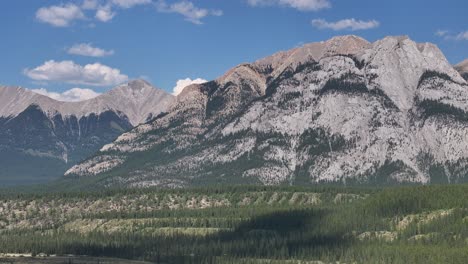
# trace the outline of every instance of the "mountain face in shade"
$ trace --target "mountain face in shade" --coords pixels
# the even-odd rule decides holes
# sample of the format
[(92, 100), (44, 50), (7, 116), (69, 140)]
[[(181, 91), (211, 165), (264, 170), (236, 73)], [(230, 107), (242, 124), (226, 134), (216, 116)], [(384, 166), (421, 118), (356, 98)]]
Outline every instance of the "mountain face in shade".
[(308, 44), (292, 50), (278, 53), (255, 62), (237, 66), (216, 80), (204, 84), (187, 86), (167, 113), (146, 124), (137, 127), (121, 135), (113, 142), (104, 146), (96, 155), (66, 171), (66, 176), (97, 177), (103, 186), (184, 186), (215, 183), (306, 184), (319, 183), (359, 183), (374, 184), (456, 182), (466, 181), (468, 170), (468, 85), (435, 45), (428, 43), (417, 43), (406, 37), (388, 37), (372, 43), (355, 36), (342, 36), (323, 42)]
[(455, 66), (455, 69), (461, 74), (464, 79), (468, 81), (468, 59), (465, 60)]
[(22, 88), (14, 87), (0, 87), (0, 165), (2, 169), (0, 173), (0, 184), (27, 184), (46, 181), (52, 178), (62, 175), (68, 168), (92, 154), (124, 132), (139, 124), (147, 121), (164, 111), (174, 102), (174, 96), (155, 88), (145, 81), (137, 80), (124, 85), (119, 86), (104, 94), (92, 99), (80, 102), (60, 102)]

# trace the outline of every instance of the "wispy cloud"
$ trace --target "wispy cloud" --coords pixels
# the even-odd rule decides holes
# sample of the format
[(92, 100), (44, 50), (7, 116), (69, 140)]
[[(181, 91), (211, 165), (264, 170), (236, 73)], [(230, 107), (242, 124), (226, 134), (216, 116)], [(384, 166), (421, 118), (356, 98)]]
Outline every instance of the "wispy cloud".
[(66, 27), (70, 25), (72, 21), (86, 18), (80, 7), (74, 4), (65, 4), (67, 5), (62, 5), (39, 8), (36, 13), (36, 18), (40, 21), (51, 25), (57, 27)]
[(150, 0), (111, 0), (110, 2), (113, 4), (122, 8), (131, 8), (137, 5), (144, 5), (152, 3), (152, 1)]
[(98, 93), (93, 90), (89, 89), (77, 88), (73, 88), (64, 92), (61, 93), (48, 91), (48, 90), (44, 88), (39, 88), (41, 89), (32, 89), (33, 92), (50, 97), (51, 98), (60, 101), (71, 102), (75, 102), (87, 100), (94, 98), (100, 95), (100, 93)]
[(449, 32), (446, 30), (437, 30), (435, 33), (436, 36), (442, 37), (446, 36)]
[(79, 44), (76, 44), (69, 48), (67, 51), (69, 54), (76, 55), (94, 57), (102, 57), (109, 56), (114, 54), (114, 50), (105, 50), (97, 47), (93, 47), (92, 44), (88, 43), (83, 43)]
[(468, 40), (468, 31), (465, 31), (460, 33), (456, 36), (457, 41), (458, 40)]
[(83, 66), (71, 61), (57, 61), (51, 60), (33, 69), (25, 69), (23, 74), (36, 81), (55, 82), (59, 82), (79, 85), (102, 86), (110, 86), (119, 84), (128, 81), (128, 76), (121, 73), (119, 69), (112, 68), (108, 66), (99, 63), (89, 64)]
[(350, 19), (345, 19), (334, 22), (329, 22), (323, 19), (316, 19), (312, 20), (312, 25), (317, 28), (320, 29), (330, 29), (335, 31), (346, 30), (356, 31), (359, 30), (364, 30), (376, 28), (381, 24), (378, 21), (374, 20), (365, 21), (361, 20), (357, 20), (353, 18)]
[(248, 4), (251, 6), (284, 6), (296, 9), (302, 11), (316, 11), (322, 9), (331, 7), (331, 4), (329, 0), (248, 0)]
[(212, 9), (208, 9), (196, 7), (192, 2), (188, 1), (182, 1), (170, 4), (163, 0), (159, 0), (156, 4), (156, 9), (157, 7), (158, 12), (171, 13), (176, 13), (182, 15), (188, 21), (195, 24), (203, 24), (202, 19), (208, 16), (223, 16), (223, 10)]
[(198, 84), (205, 83), (208, 81), (206, 80), (201, 78), (197, 78), (193, 80), (189, 78), (185, 78), (187, 79), (182, 79), (177, 81), (176, 85), (173, 89), (173, 95), (177, 95), (181, 93), (184, 88), (192, 84)]
[(453, 33), (448, 30), (437, 30), (435, 33), (436, 36), (443, 38), (446, 40), (455, 40), (459, 41), (464, 40), (468, 40), (468, 31), (464, 31), (457, 33)]

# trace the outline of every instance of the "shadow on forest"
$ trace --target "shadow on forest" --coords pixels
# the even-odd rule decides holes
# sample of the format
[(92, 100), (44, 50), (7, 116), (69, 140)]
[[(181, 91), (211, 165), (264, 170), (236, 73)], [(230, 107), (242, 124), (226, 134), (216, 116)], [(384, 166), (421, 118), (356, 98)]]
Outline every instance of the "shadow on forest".
[(277, 259), (303, 258), (321, 259), (337, 252), (342, 252), (351, 245), (344, 232), (345, 228), (336, 228), (336, 214), (332, 209), (306, 208), (302, 209), (284, 209), (271, 213), (256, 216), (246, 221), (237, 224), (233, 229), (205, 236), (192, 235), (181, 233), (174, 233), (170, 235), (158, 235), (133, 232), (120, 234), (94, 233), (84, 239), (71, 237), (64, 240), (58, 245), (49, 241), (36, 243), (36, 253), (43, 252), (53, 254), (70, 254), (103, 257), (116, 257), (130, 259), (143, 259), (157, 263), (220, 263), (218, 257), (235, 260), (240, 258)]
[[(344, 232), (331, 228), (330, 217), (334, 212), (329, 209), (309, 209), (285, 210), (257, 216), (240, 224), (232, 230), (201, 237), (179, 234), (170, 237), (156, 238), (146, 241), (143, 247), (151, 252), (143, 250), (136, 245), (131, 250), (123, 248), (114, 248), (114, 254), (129, 258), (137, 258), (144, 256), (148, 260), (158, 263), (219, 263), (217, 257), (221, 257), (234, 260), (239, 258), (270, 259), (312, 258), (319, 259), (325, 256), (329, 256), (331, 252), (341, 252), (351, 245)], [(104, 255), (111, 252), (107, 251)]]
[(262, 215), (242, 223), (232, 231), (220, 233), (206, 238), (208, 240), (220, 241), (224, 249), (223, 255), (234, 256), (256, 257), (271, 258), (286, 258), (299, 255), (303, 252), (314, 252), (318, 255), (325, 250), (329, 250), (346, 247), (349, 243), (344, 232), (336, 231), (331, 231), (327, 228), (324, 228), (329, 218), (327, 216), (330, 212), (326, 209), (304, 209), (302, 210), (291, 210), (283, 211)]

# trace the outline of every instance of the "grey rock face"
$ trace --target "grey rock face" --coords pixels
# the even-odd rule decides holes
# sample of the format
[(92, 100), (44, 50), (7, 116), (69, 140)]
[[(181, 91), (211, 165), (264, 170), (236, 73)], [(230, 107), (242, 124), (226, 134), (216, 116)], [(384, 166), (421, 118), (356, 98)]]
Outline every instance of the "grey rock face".
[(66, 174), (82, 176), (107, 175), (112, 176), (100, 184), (106, 185), (149, 186), (181, 186), (214, 183), (304, 184), (326, 182), (386, 184), (408, 182), (426, 183), (431, 182), (461, 182), (468, 178), (468, 85), (435, 45), (428, 43), (416, 43), (407, 37), (387, 37), (372, 44), (356, 36), (344, 36), (279, 53), (250, 64), (239, 65), (213, 82), (186, 87), (167, 114), (121, 135), (113, 142), (104, 146), (97, 155), (71, 168)]

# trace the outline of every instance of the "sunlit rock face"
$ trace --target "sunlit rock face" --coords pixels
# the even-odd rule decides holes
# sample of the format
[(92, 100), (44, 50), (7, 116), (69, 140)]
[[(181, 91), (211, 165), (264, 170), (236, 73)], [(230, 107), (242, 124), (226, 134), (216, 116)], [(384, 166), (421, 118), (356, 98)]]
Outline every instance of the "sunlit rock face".
[(372, 43), (355, 36), (344, 36), (278, 53), (253, 63), (239, 65), (214, 81), (185, 88), (167, 113), (144, 125), (134, 128), (103, 147), (95, 156), (68, 170), (66, 175), (88, 176), (109, 175), (102, 185), (151, 186), (182, 186), (215, 183), (305, 184), (326, 182), (378, 184), (448, 182), (465, 182), (468, 171), (468, 84), (434, 44), (417, 43), (406, 37), (388, 37)]

